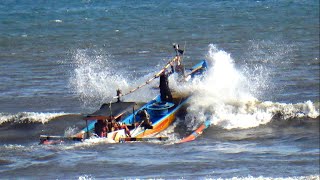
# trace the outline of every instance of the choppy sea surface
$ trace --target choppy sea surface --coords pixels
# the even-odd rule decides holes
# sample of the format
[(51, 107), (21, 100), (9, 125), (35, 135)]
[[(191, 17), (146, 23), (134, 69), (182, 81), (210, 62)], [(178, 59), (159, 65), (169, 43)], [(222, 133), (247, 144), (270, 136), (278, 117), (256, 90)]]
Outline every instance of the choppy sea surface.
[[(320, 179), (319, 109), (320, 76), (319, 45), (319, 0), (243, 1), (179, 1), (90, 1), (26, 1), (2, 0), (0, 7), (0, 179), (275, 179)], [(143, 83), (163, 67), (175, 54), (171, 43), (178, 43), (185, 51), (183, 62), (187, 68), (206, 58), (209, 66), (206, 76), (187, 85), (182, 85), (170, 76), (170, 86), (174, 91), (193, 94), (186, 110), (162, 135), (170, 137), (167, 142), (107, 144), (98, 140), (90, 140), (80, 143), (69, 143), (52, 146), (39, 145), (39, 134), (68, 135), (76, 132), (84, 126), (82, 115), (95, 111), (103, 103), (111, 101), (118, 88), (127, 92)], [(126, 101), (148, 101), (158, 94), (157, 86), (158, 80), (154, 80), (151, 84), (125, 97)], [(195, 141), (183, 144), (176, 143), (208, 118), (214, 124)]]

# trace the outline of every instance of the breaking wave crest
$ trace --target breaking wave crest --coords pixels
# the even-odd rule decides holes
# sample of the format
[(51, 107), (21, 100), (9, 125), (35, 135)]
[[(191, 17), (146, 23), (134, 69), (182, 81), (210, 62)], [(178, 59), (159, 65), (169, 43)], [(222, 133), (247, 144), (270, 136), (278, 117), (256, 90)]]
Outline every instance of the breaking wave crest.
[(0, 113), (0, 125), (4, 123), (42, 123), (42, 124), (46, 123), (52, 119), (61, 116), (66, 115), (66, 113), (45, 113), (27, 112), (19, 112), (21, 113), (14, 114), (4, 113)]
[[(201, 123), (208, 119), (211, 119), (213, 124), (226, 129), (240, 128), (241, 129), (256, 127), (260, 125), (269, 123), (276, 115), (282, 119), (299, 118), (307, 117), (312, 118), (317, 118), (319, 115), (319, 108), (312, 101), (307, 101), (303, 103), (291, 104), (281, 103), (268, 101), (262, 102), (257, 99), (253, 94), (262, 94), (258, 92), (260, 87), (264, 88), (269, 85), (259, 71), (253, 71), (250, 76), (254, 76), (255, 78), (248, 78), (243, 73), (236, 69), (234, 61), (228, 53), (222, 50), (217, 49), (214, 45), (210, 44), (207, 59), (210, 65), (206, 76), (202, 79), (195, 79), (191, 85), (187, 85), (181, 88), (193, 93), (193, 95), (190, 101), (190, 105), (187, 110), (186, 123), (189, 128), (197, 127)], [(263, 86), (259, 85), (259, 81), (265, 85)], [(252, 83), (252, 79), (253, 79), (257, 82)], [(246, 75), (251, 74), (246, 71)]]

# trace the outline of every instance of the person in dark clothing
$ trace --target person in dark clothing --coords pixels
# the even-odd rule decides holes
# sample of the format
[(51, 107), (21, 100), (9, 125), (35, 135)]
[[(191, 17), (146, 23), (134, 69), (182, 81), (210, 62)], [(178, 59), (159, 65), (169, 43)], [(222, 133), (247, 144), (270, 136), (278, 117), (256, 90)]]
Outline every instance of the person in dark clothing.
[(107, 137), (108, 128), (105, 120), (99, 120), (95, 123), (95, 127), (94, 131), (95, 129), (95, 134), (96, 134), (100, 137)]
[(144, 109), (143, 110), (139, 112), (140, 120), (141, 118), (140, 126), (145, 128), (146, 129), (153, 129), (152, 122), (150, 120), (150, 116), (147, 111), (148, 110)]
[(171, 92), (169, 88), (168, 76), (164, 71), (160, 76), (160, 86), (159, 84), (160, 91), (161, 101), (170, 102), (172, 102), (172, 96)]

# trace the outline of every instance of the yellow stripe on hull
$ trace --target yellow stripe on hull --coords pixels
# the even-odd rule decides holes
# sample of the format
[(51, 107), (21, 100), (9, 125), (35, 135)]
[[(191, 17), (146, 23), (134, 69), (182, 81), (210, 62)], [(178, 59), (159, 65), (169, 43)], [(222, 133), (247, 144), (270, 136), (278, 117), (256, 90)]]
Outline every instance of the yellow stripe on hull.
[(153, 125), (153, 129), (147, 129), (143, 132), (136, 136), (137, 138), (146, 137), (150, 135), (152, 135), (160, 132), (164, 130), (170, 126), (175, 119), (176, 118), (175, 116), (176, 112), (173, 112), (175, 113), (169, 115), (164, 119), (160, 122), (156, 124)]

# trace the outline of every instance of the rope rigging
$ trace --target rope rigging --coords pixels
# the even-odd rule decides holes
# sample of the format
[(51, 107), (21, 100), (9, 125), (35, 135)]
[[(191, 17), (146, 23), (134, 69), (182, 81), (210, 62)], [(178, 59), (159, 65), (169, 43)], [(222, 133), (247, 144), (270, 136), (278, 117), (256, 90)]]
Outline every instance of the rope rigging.
[(113, 97), (115, 99), (117, 98), (119, 102), (120, 100), (120, 98), (127, 95), (132, 93), (137, 90), (143, 87), (151, 82), (155, 79), (159, 77), (160, 77), (161, 74), (167, 69), (176, 61), (180, 61), (180, 56), (178, 55), (176, 56), (169, 61), (162, 69), (151, 78), (146, 81), (146, 82), (135, 88), (126, 93), (122, 94), (121, 92), (122, 91), (118, 89), (117, 92), (117, 96)]

